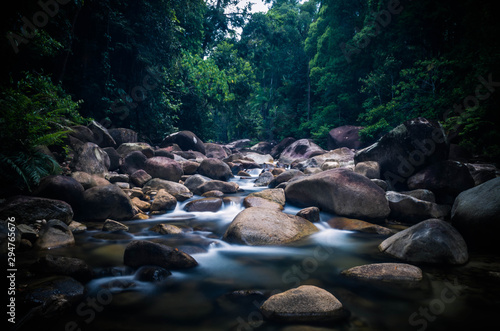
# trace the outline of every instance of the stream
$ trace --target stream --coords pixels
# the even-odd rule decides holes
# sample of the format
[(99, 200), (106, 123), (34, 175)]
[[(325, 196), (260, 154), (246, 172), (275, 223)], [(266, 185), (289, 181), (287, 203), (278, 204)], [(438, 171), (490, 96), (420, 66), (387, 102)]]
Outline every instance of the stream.
[[(233, 219), (243, 208), (239, 202), (226, 203), (219, 212), (187, 212), (182, 209), (185, 204), (200, 197), (196, 196), (189, 200), (178, 204), (176, 209), (166, 214), (153, 216), (149, 219), (124, 222), (129, 228), (129, 232), (103, 236), (98, 223), (88, 225), (88, 231), (75, 235), (76, 245), (52, 250), (50, 254), (76, 257), (84, 260), (96, 270), (96, 278), (87, 284), (87, 297), (72, 313), (57, 320), (50, 330), (288, 330), (462, 330), (469, 325), (477, 330), (482, 324), (491, 326), (499, 306), (498, 275), (490, 271), (500, 271), (497, 256), (470, 252), (470, 262), (463, 266), (448, 267), (427, 265), (420, 266), (425, 276), (422, 286), (417, 289), (405, 289), (372, 285), (346, 279), (339, 274), (344, 269), (370, 263), (399, 262), (380, 253), (377, 248), (386, 236), (331, 229), (327, 222), (333, 215), (321, 212), (321, 221), (315, 224), (321, 231), (292, 245), (277, 247), (256, 247), (228, 244), (220, 239)], [(268, 322), (264, 320), (258, 308), (269, 295), (305, 284), (318, 286), (334, 294), (350, 313), (350, 317), (342, 322), (309, 326)], [(133, 270), (122, 265), (125, 246), (132, 240), (150, 240), (176, 247), (192, 255), (199, 263), (198, 267), (181, 271), (172, 271), (172, 275), (157, 283), (137, 281)], [(233, 195), (237, 201), (252, 192), (266, 189), (254, 187), (253, 182), (260, 170), (252, 170), (252, 178), (242, 179), (238, 177), (234, 179), (244, 191)], [(173, 224), (183, 229), (183, 235), (160, 235), (148, 229), (159, 223)], [(300, 209), (286, 204), (284, 212), (294, 214)]]

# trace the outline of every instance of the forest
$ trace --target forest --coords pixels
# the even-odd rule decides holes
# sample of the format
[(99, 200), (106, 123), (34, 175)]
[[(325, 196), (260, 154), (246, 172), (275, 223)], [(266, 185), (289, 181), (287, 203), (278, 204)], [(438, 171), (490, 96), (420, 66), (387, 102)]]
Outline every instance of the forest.
[(70, 123), (86, 123), (93, 119), (108, 128), (125, 127), (133, 129), (145, 140), (155, 145), (168, 134), (180, 130), (191, 130), (206, 142), (227, 142), (239, 139), (278, 141), (284, 137), (310, 138), (324, 147), (329, 130), (344, 125), (363, 125), (362, 136), (368, 143), (374, 141), (403, 121), (420, 116), (441, 122), (454, 140), (473, 154), (491, 160), (499, 160), (499, 96), (496, 91), (500, 85), (500, 24), (494, 14), (494, 1), (451, 0), (435, 1), (387, 0), (325, 1), (268, 0), (271, 9), (266, 13), (252, 13), (248, 5), (235, 7), (239, 0), (141, 0), (132, 2), (120, 0), (48, 0), (44, 1), (18, 1), (2, 13), (2, 52), (4, 59), (0, 74), (2, 158), (13, 159), (21, 153), (31, 153), (36, 146), (60, 143)]

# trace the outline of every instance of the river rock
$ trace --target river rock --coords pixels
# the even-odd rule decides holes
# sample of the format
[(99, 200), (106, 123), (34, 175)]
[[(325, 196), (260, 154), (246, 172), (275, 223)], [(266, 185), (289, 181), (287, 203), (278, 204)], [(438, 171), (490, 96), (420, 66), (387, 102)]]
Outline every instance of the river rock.
[(175, 270), (191, 268), (197, 266), (198, 264), (194, 258), (187, 254), (175, 248), (161, 244), (142, 240), (136, 240), (128, 244), (125, 249), (124, 256), (124, 264), (133, 268), (137, 268), (148, 265), (158, 266), (170, 270)]
[(184, 201), (192, 197), (193, 195), (187, 187), (179, 183), (174, 182), (161, 179), (155, 178), (146, 183), (143, 188), (145, 192), (153, 190), (158, 190), (163, 189), (167, 192), (174, 196), (178, 201)]
[(136, 171), (130, 175), (130, 181), (135, 185), (139, 187), (143, 187), (144, 185), (145, 184), (152, 179), (152, 176), (150, 175), (145, 171), (141, 169)]
[(92, 132), (93, 133), (94, 141), (101, 148), (113, 147), (117, 146), (115, 141), (107, 129), (102, 125), (94, 120), (92, 120), (88, 127)]
[(274, 159), (278, 159), (283, 151), (289, 146), (295, 142), (296, 141), (295, 139), (291, 137), (286, 137), (288, 138), (284, 138), (281, 142), (274, 146), (270, 153), (271, 155)]
[(236, 216), (225, 233), (223, 239), (231, 243), (243, 244), (252, 246), (269, 245), (281, 245), (296, 241), (318, 231), (318, 230), (311, 222), (299, 217), (286, 214), (278, 210), (266, 209), (252, 207), (244, 210)]
[(405, 122), (392, 130), (381, 138), (375, 143), (357, 152), (355, 158), (356, 163), (367, 161), (375, 161), (380, 164), (381, 178), (389, 182), (391, 189), (405, 187), (406, 179), (427, 166), (447, 159), (448, 148), (446, 140), (446, 136), (442, 127), (436, 122), (431, 122), (424, 118), (417, 118)]
[(171, 272), (161, 267), (155, 266), (144, 266), (139, 268), (136, 272), (134, 276), (134, 279), (144, 282), (154, 282), (156, 283), (164, 281), (167, 277), (171, 275)]
[(141, 142), (137, 142), (135, 143), (124, 143), (119, 146), (116, 150), (118, 154), (122, 157), (125, 157), (132, 152), (136, 151), (140, 151), (141, 152), (148, 158), (155, 156), (155, 153), (153, 149), (149, 144)]
[(129, 153), (123, 160), (123, 162), (120, 168), (122, 172), (131, 175), (137, 171), (140, 170), (144, 170), (145, 164), (147, 158), (142, 152), (138, 151), (136, 151)]
[(468, 167), (470, 173), (474, 180), (476, 186), (480, 185), (492, 179), (496, 178), (496, 174), (498, 170), (494, 165), (490, 164), (471, 164), (469, 163), (465, 165)]
[(134, 143), (138, 141), (137, 138), (137, 133), (134, 131), (130, 129), (122, 128), (114, 128), (108, 130), (109, 133), (115, 141), (117, 145), (118, 146), (124, 143)]
[(354, 163), (354, 159), (355, 153), (351, 149), (344, 147), (340, 148), (333, 150), (329, 151), (323, 154), (312, 157), (316, 162), (320, 167), (324, 162), (338, 162), (341, 166), (350, 163)]
[(99, 147), (93, 143), (86, 143), (79, 149), (78, 149), (72, 162), (72, 168), (76, 171), (81, 171), (86, 172), (90, 174), (103, 174), (107, 173), (110, 167), (110, 159), (107, 153), (106, 153)]
[(262, 141), (254, 145), (250, 148), (251, 150), (255, 151), (260, 154), (270, 154), (274, 146), (274, 143), (266, 141)]
[(188, 211), (189, 212), (215, 212), (219, 211), (222, 207), (222, 199), (220, 198), (203, 198), (205, 199), (200, 199), (192, 201), (191, 201), (185, 205), (184, 210)]
[(302, 177), (305, 175), (302, 171), (294, 169), (292, 169), (284, 172), (280, 174), (272, 180), (269, 184), (269, 188), (275, 188), (282, 183), (287, 182), (293, 179), (293, 178)]
[(468, 258), (467, 246), (463, 238), (457, 230), (449, 224), (441, 220), (435, 219), (431, 219), (419, 223), (388, 238), (382, 242), (379, 246), (380, 251), (392, 256), (409, 262), (418, 263), (457, 264), (463, 264), (467, 262)]
[(378, 163), (374, 161), (367, 161), (365, 162), (359, 162), (355, 167), (354, 171), (371, 179), (380, 179), (380, 168)]
[(435, 196), (433, 192), (425, 189), (415, 189), (417, 190), (405, 191), (399, 192), (399, 193), (411, 196), (412, 197), (417, 199), (434, 203), (436, 202)]
[(64, 201), (71, 205), (74, 212), (78, 213), (83, 199), (84, 188), (78, 181), (71, 177), (58, 175), (44, 177), (41, 181), (37, 189), (35, 190), (34, 195), (40, 197), (57, 200)]
[(239, 139), (241, 140), (237, 140), (225, 145), (226, 148), (230, 149), (233, 153), (236, 152), (240, 151), (240, 150), (250, 146), (251, 142), (249, 139)]
[(261, 173), (257, 179), (255, 180), (254, 185), (256, 187), (264, 187), (268, 186), (273, 179), (274, 179), (274, 175), (268, 171), (264, 171), (266, 172)]
[(360, 137), (359, 132), (365, 127), (346, 125), (348, 126), (344, 126), (338, 127), (330, 131), (327, 137), (327, 143), (328, 149), (332, 150), (338, 148), (345, 147), (351, 149), (359, 149), (363, 147), (363, 144)]
[(217, 180), (213, 180), (208, 182), (204, 183), (195, 189), (194, 193), (198, 195), (200, 195), (206, 192), (216, 190), (220, 191), (226, 194), (234, 193), (238, 192), (239, 188), (239, 184), (232, 182), (226, 182)]
[(228, 155), (226, 151), (222, 145), (211, 143), (205, 143), (205, 155), (209, 158), (213, 158), (217, 159), (222, 160), (228, 157)]
[(183, 233), (182, 229), (174, 225), (168, 224), (158, 224), (154, 226), (149, 230), (158, 233), (162, 235), (176, 235), (181, 234)]
[(131, 199), (131, 200), (134, 205), (142, 211), (145, 212), (149, 211), (151, 207), (151, 203), (148, 202), (140, 199), (141, 198), (135, 197)]
[(201, 152), (199, 153), (205, 154), (206, 152), (205, 147), (203, 141), (192, 132), (190, 131), (179, 131), (181, 132), (174, 133), (166, 137), (160, 145), (160, 147), (165, 147), (172, 144), (177, 144), (183, 151), (187, 151), (191, 150)]
[(275, 202), (262, 198), (254, 196), (248, 196), (244, 199), (243, 204), (245, 208), (255, 207), (262, 208), (271, 209), (284, 210), (283, 206)]
[(204, 176), (217, 180), (227, 181), (229, 178), (233, 177), (230, 167), (224, 162), (218, 159), (209, 158), (202, 161), (198, 169), (198, 173)]
[(283, 189), (267, 189), (258, 192), (254, 192), (248, 195), (250, 197), (257, 197), (269, 200), (270, 201), (277, 203), (282, 206), (284, 206), (286, 202), (285, 194)]
[(102, 231), (108, 232), (127, 231), (129, 230), (129, 227), (119, 222), (109, 219), (107, 219), (104, 223), (102, 229)]
[(38, 273), (47, 274), (67, 276), (71, 277), (81, 282), (85, 283), (91, 280), (94, 274), (92, 268), (83, 260), (76, 258), (57, 256), (49, 254), (41, 257), (30, 267), (30, 270)]
[(334, 213), (340, 216), (365, 219), (385, 219), (390, 213), (389, 205), (383, 190), (364, 176), (355, 173), (349, 170), (343, 169), (335, 169), (301, 178), (288, 184), (285, 191), (287, 201), (298, 206), (308, 207), (313, 206), (319, 207), (321, 210)]
[(44, 318), (52, 318), (61, 314), (70, 312), (74, 307), (78, 303), (84, 298), (85, 288), (81, 283), (70, 277), (66, 276), (57, 276), (42, 279), (31, 283), (25, 288), (20, 296), (19, 301), (24, 303), (28, 307), (32, 308)]
[(110, 163), (109, 170), (112, 171), (118, 170), (122, 165), (123, 163), (123, 158), (117, 152), (114, 147), (105, 147), (107, 148), (103, 148), (103, 150), (108, 156), (110, 160)]
[(366, 233), (371, 233), (383, 235), (388, 236), (394, 234), (394, 231), (382, 226), (363, 221), (359, 220), (346, 218), (342, 217), (334, 217), (327, 222), (332, 228), (340, 230), (354, 231)]
[(36, 241), (35, 246), (39, 249), (50, 249), (58, 247), (73, 245), (75, 244), (75, 240), (73, 235), (67, 224), (66, 224), (59, 220), (54, 219), (48, 221), (45, 225), (40, 231), (38, 240)]
[(391, 212), (389, 216), (390, 219), (397, 220), (406, 223), (417, 223), (425, 220), (434, 218), (437, 219), (444, 219), (449, 215), (451, 208), (446, 205), (439, 205), (435, 203), (417, 199), (411, 196), (391, 191), (386, 192), (386, 197), (388, 201)]
[(15, 218), (17, 224), (34, 224), (39, 220), (44, 220), (57, 219), (62, 221), (66, 224), (72, 223), (73, 215), (73, 211), (70, 205), (63, 201), (43, 198), (23, 196), (16, 196), (6, 201), (4, 204), (0, 205), (0, 219), (5, 220), (11, 217)]
[(180, 162), (183, 172), (186, 175), (192, 175), (196, 173), (200, 165), (198, 162), (190, 161), (186, 160), (188, 161), (184, 161)]
[(388, 189), (388, 185), (386, 181), (379, 179), (372, 179), (370, 180), (385, 191), (389, 190)]
[(500, 232), (500, 177), (488, 181), (480, 185), (460, 193), (453, 204), (451, 215), (451, 219), (452, 223), (470, 244), (477, 247), (488, 248), (496, 247), (497, 234)]
[(244, 153), (245, 157), (250, 159), (254, 162), (260, 165), (262, 165), (268, 163), (272, 163), (274, 160), (272, 156), (268, 154), (262, 154), (251, 152), (248, 152)]
[(406, 287), (417, 287), (424, 277), (421, 269), (412, 265), (400, 263), (378, 263), (376, 264), (369, 264), (355, 267), (342, 271), (341, 274), (346, 277), (362, 281), (374, 283), (385, 284), (398, 285)]
[(452, 204), (456, 196), (463, 191), (468, 189), (474, 187), (475, 183), (470, 173), (468, 168), (465, 164), (455, 161), (443, 161), (429, 166), (407, 179), (408, 186), (411, 190), (418, 189), (427, 189), (433, 192), (436, 196), (438, 203), (447, 203)]
[(103, 221), (107, 219), (122, 220), (128, 220), (134, 217), (134, 209), (130, 198), (118, 187), (114, 185), (109, 185), (107, 186), (101, 186), (90, 188), (84, 192), (83, 207), (81, 218), (85, 220), (101, 220)]
[(319, 208), (315, 207), (307, 207), (309, 208), (305, 208), (299, 211), (296, 215), (297, 216), (304, 218), (310, 221), (311, 222), (316, 223), (320, 221), (320, 212)]
[(169, 193), (164, 189), (160, 189), (157, 193), (151, 205), (150, 211), (154, 211), (161, 212), (165, 212), (169, 210), (173, 210), (176, 208), (177, 202), (176, 198), (171, 194)]
[(196, 191), (198, 187), (207, 182), (211, 181), (211, 178), (197, 174), (190, 176), (185, 180), (184, 184), (191, 192), (195, 192)]
[(295, 142), (289, 146), (281, 153), (279, 161), (285, 164), (291, 164), (293, 161), (301, 159), (307, 159), (317, 155), (320, 155), (326, 153), (323, 149), (310, 140), (308, 139), (302, 139)]
[(260, 309), (263, 314), (267, 319), (280, 322), (297, 323), (326, 322), (336, 321), (345, 318), (347, 314), (339, 300), (332, 294), (318, 287), (309, 285), (304, 285), (272, 296), (263, 303)]
[(182, 166), (177, 162), (169, 158), (165, 157), (154, 157), (145, 161), (144, 170), (154, 178), (162, 179), (174, 182), (178, 182), (181, 178), (183, 174)]

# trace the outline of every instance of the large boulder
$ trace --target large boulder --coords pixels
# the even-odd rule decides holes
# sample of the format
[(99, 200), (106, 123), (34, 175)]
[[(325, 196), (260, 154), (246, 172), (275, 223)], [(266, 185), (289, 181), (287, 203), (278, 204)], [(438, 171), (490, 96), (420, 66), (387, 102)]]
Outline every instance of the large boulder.
[(327, 146), (329, 150), (332, 150), (343, 147), (346, 147), (350, 149), (359, 149), (363, 147), (363, 143), (360, 138), (359, 132), (365, 127), (353, 126), (348, 125), (346, 126), (338, 127), (330, 131), (327, 137)]
[(498, 234), (500, 231), (500, 177), (488, 181), (480, 185), (460, 193), (453, 204), (451, 215), (452, 223), (470, 244), (477, 247), (495, 247)]
[(161, 244), (142, 240), (138, 241), (133, 241), (127, 245), (124, 254), (124, 264), (133, 268), (137, 268), (149, 265), (158, 266), (167, 269), (174, 269), (174, 270), (191, 268), (198, 265), (197, 261), (189, 255), (175, 248)]
[(101, 220), (103, 221), (107, 219), (122, 220), (128, 220), (134, 217), (134, 210), (133, 205), (129, 197), (116, 185), (109, 185), (105, 186), (99, 186), (88, 189), (84, 192), (83, 209), (81, 215), (81, 219), (88, 220)]
[(198, 187), (207, 182), (211, 181), (212, 179), (208, 177), (200, 175), (201, 174), (198, 174), (190, 176), (185, 180), (184, 184), (191, 192), (195, 192), (196, 191)]
[(417, 223), (431, 218), (440, 219), (444, 219), (449, 215), (450, 207), (446, 205), (439, 205), (435, 203), (415, 198), (409, 195), (404, 194), (392, 191), (387, 191), (386, 196), (391, 212), (388, 218), (406, 223)]
[(249, 139), (239, 139), (241, 140), (234, 141), (224, 146), (233, 152), (237, 152), (245, 148), (250, 146), (251, 142)]
[(272, 156), (268, 154), (263, 154), (252, 152), (245, 152), (244, 155), (247, 158), (251, 160), (257, 164), (262, 165), (267, 163), (271, 163), (274, 161)]
[(154, 178), (157, 178), (175, 182), (179, 181), (184, 173), (183, 174), (182, 166), (177, 162), (167, 157), (152, 157), (144, 162), (144, 170), (150, 175)]
[(36, 241), (35, 246), (39, 249), (51, 249), (59, 247), (73, 245), (75, 244), (75, 240), (73, 235), (67, 224), (59, 220), (54, 219), (48, 221), (42, 228), (40, 231), (38, 240)]
[(121, 166), (123, 162), (123, 158), (118, 153), (115, 148), (111, 147), (106, 147), (102, 149), (108, 156), (110, 160), (110, 163), (109, 170), (113, 171), (119, 169)]
[(177, 202), (176, 198), (165, 190), (166, 189), (160, 189), (156, 195), (150, 207), (151, 211), (161, 212), (165, 212), (169, 210), (173, 210), (176, 208)]
[(280, 322), (295, 323), (322, 323), (336, 321), (347, 317), (347, 313), (343, 307), (342, 303), (333, 295), (325, 290), (311, 285), (304, 285), (272, 296), (263, 303), (260, 309), (263, 314), (267, 319)]
[(476, 186), (480, 185), (492, 179), (496, 178), (496, 173), (497, 175), (498, 170), (494, 165), (490, 164), (465, 164), (468, 168), (470, 173), (474, 180)]
[(73, 177), (58, 175), (51, 176), (48, 176), (42, 179), (38, 188), (35, 190), (34, 195), (40, 197), (51, 199), (64, 201), (71, 205), (74, 212), (78, 213), (80, 209), (83, 198), (84, 187), (77, 181)]
[(274, 143), (265, 141), (264, 141), (256, 144), (250, 148), (251, 150), (255, 151), (260, 154), (270, 154), (274, 146)]
[(268, 189), (258, 192), (254, 192), (248, 195), (250, 197), (258, 197), (277, 203), (282, 206), (284, 206), (286, 202), (285, 194), (283, 189)]
[(302, 139), (297, 141), (296, 141), (286, 148), (280, 155), (279, 162), (286, 164), (290, 164), (297, 160), (310, 158), (314, 156), (324, 154), (325, 152), (321, 147), (317, 145), (309, 139)]
[(107, 153), (103, 151), (100, 147), (93, 143), (85, 143), (77, 152), (72, 162), (72, 166), (75, 171), (81, 171), (86, 172), (90, 174), (104, 174), (108, 172), (110, 165), (110, 159)]
[(183, 151), (187, 151), (191, 150), (201, 152), (199, 153), (205, 154), (206, 152), (205, 147), (203, 141), (192, 132), (190, 131), (179, 131), (181, 132), (174, 133), (166, 137), (161, 144), (160, 147), (165, 147), (173, 144), (177, 144)]
[(456, 196), (460, 193), (470, 188), (474, 187), (475, 183), (470, 173), (468, 168), (465, 164), (455, 161), (447, 161), (436, 163), (429, 166), (410, 177), (407, 181), (408, 186), (410, 190), (421, 189), (427, 189), (433, 192), (436, 196), (437, 201), (440, 203), (447, 203), (452, 204)]
[(291, 180), (295, 178), (302, 177), (305, 175), (302, 171), (295, 169), (290, 169), (280, 174), (273, 179), (269, 184), (269, 188), (274, 188), (283, 183), (288, 182)]
[(195, 200), (188, 202), (183, 209), (189, 212), (215, 212), (219, 211), (222, 207), (222, 199), (213, 197), (214, 198), (206, 198)]
[(257, 187), (267, 187), (274, 178), (274, 176), (271, 172), (267, 171), (264, 171), (266, 172), (261, 173), (258, 178), (254, 181), (254, 186)]
[(71, 206), (67, 203), (63, 201), (36, 197), (21, 196), (17, 196), (10, 199), (0, 206), (0, 219), (5, 220), (11, 217), (15, 218), (17, 224), (34, 224), (39, 220), (48, 220), (55, 219), (63, 221), (66, 224), (70, 224), (73, 218), (73, 211)]
[(209, 158), (214, 158), (222, 160), (228, 157), (228, 155), (226, 151), (222, 145), (211, 143), (205, 143), (205, 155)]
[(227, 182), (216, 180), (213, 180), (206, 182), (197, 187), (193, 192), (194, 194), (201, 195), (207, 192), (217, 190), (215, 191), (220, 191), (227, 194), (234, 193), (238, 192), (239, 188), (238, 184), (234, 182)]
[(202, 175), (213, 179), (218, 180), (226, 181), (233, 176), (232, 172), (229, 166), (224, 162), (218, 159), (209, 158), (202, 161), (198, 169), (198, 173)]
[(459, 264), (463, 264), (467, 262), (468, 258), (467, 246), (463, 238), (457, 230), (452, 226), (444, 221), (436, 219), (431, 219), (419, 223), (388, 238), (379, 245), (379, 250), (396, 258), (415, 263)]
[(372, 182), (366, 177), (345, 169), (334, 169), (301, 178), (288, 184), (285, 190), (287, 202), (303, 207), (315, 206), (325, 211), (352, 218), (377, 220), (384, 219), (389, 215), (390, 211), (384, 190)]
[(281, 142), (274, 146), (270, 153), (273, 158), (278, 159), (283, 151), (297, 140), (291, 137), (286, 137), (288, 138), (284, 138)]
[(116, 147), (124, 143), (134, 143), (138, 141), (137, 138), (137, 133), (134, 131), (130, 129), (122, 128), (112, 128), (114, 129), (109, 129), (108, 131), (111, 136), (116, 143)]
[(185, 186), (179, 183), (156, 178), (151, 180), (144, 185), (144, 192), (147, 192), (153, 190), (157, 191), (163, 188), (167, 192), (175, 197), (179, 201), (184, 201), (192, 197), (193, 193)]
[(406, 187), (406, 179), (427, 166), (447, 159), (448, 148), (445, 134), (443, 129), (439, 123), (429, 121), (424, 118), (416, 118), (403, 123), (381, 138), (376, 143), (357, 152), (355, 158), (356, 163), (367, 161), (375, 161), (379, 163), (381, 172), (382, 179), (387, 180), (392, 188)]
[(232, 222), (222, 238), (228, 242), (253, 246), (270, 245), (282, 245), (299, 240), (319, 230), (310, 222), (300, 217), (286, 214), (278, 210), (270, 209), (263, 209), (255, 207), (250, 207), (239, 213)]
[(153, 149), (149, 144), (141, 142), (136, 142), (138, 143), (124, 143), (119, 146), (116, 150), (118, 154), (122, 157), (124, 157), (131, 153), (131, 152), (138, 151), (142, 152), (145, 156), (149, 158), (154, 157), (155, 153)]
[(93, 120), (88, 126), (88, 127), (92, 132), (94, 137), (94, 141), (99, 147), (103, 148), (110, 147), (114, 147), (116, 146), (116, 142), (105, 127), (99, 123)]
[(137, 171), (139, 170), (143, 170), (144, 169), (147, 158), (141, 151), (135, 151), (130, 153), (123, 159), (123, 161), (121, 167), (121, 171), (124, 173), (131, 175)]

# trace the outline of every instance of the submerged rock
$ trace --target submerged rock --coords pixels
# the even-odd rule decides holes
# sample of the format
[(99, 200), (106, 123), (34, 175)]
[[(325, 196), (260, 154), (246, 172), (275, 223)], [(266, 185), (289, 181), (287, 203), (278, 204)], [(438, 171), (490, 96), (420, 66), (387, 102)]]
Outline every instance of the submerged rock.
[(73, 235), (67, 224), (66, 224), (59, 220), (49, 220), (47, 223), (40, 231), (39, 237), (35, 245), (39, 249), (50, 249), (58, 247), (73, 245), (75, 244), (75, 240)]
[(390, 237), (383, 241), (379, 246), (379, 250), (387, 254), (406, 261), (420, 263), (465, 264), (468, 259), (467, 245), (458, 231), (449, 224), (439, 219), (430, 219), (417, 224)]
[(127, 245), (124, 254), (124, 264), (133, 268), (149, 265), (154, 265), (167, 269), (185, 269), (194, 267), (198, 265), (195, 259), (189, 255), (175, 248), (160, 244), (142, 240), (138, 241), (133, 241)]
[(329, 322), (339, 320), (344, 318), (348, 315), (341, 302), (332, 294), (318, 287), (309, 285), (304, 285), (297, 288), (291, 289), (282, 293), (274, 295), (264, 302), (260, 309), (263, 314), (266, 318), (274, 321), (299, 323), (320, 322)]
[(341, 274), (347, 277), (363, 281), (386, 284), (401, 285), (407, 287), (413, 287), (418, 285), (422, 281), (423, 277), (422, 270), (415, 266), (407, 264), (397, 263), (380, 263), (376, 264), (369, 264), (355, 267), (342, 271)]
[(222, 239), (232, 243), (243, 244), (252, 246), (267, 245), (280, 245), (285, 244), (299, 240), (319, 230), (310, 222), (300, 217), (286, 214), (278, 210), (250, 207), (239, 213), (232, 222), (223, 237)]

